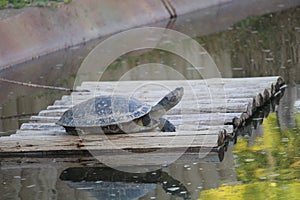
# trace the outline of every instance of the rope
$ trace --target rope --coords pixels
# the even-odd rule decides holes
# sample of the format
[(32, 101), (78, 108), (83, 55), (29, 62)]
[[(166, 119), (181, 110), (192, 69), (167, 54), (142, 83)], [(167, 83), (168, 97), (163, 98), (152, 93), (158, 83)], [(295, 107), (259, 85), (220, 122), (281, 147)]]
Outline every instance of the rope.
[(27, 83), (18, 81), (11, 80), (3, 78), (0, 78), (0, 81), (9, 83), (19, 85), (30, 87), (39, 88), (55, 90), (70, 92), (89, 92), (89, 90), (76, 90), (68, 88), (60, 87), (51, 86), (41, 85), (31, 83)]

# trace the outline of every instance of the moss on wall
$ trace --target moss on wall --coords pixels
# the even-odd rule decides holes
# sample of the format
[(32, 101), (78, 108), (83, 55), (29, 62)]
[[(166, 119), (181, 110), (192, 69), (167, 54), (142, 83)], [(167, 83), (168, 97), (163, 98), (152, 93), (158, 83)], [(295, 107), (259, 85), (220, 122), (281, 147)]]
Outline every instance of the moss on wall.
[(4, 9), (11, 8), (18, 9), (22, 8), (26, 6), (39, 6), (43, 7), (47, 6), (52, 7), (57, 7), (59, 3), (68, 3), (72, 1), (73, 0), (0, 0), (0, 9)]

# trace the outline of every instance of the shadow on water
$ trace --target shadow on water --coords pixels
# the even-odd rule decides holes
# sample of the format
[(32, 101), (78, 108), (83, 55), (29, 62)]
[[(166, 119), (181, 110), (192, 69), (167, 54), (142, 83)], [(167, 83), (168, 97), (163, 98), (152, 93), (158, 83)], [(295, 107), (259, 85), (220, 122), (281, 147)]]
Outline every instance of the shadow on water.
[(160, 185), (166, 193), (168, 193), (176, 197), (180, 197), (183, 199), (190, 199), (190, 194), (186, 187), (179, 181), (175, 179), (167, 173), (161, 170), (157, 170), (152, 172), (142, 173), (129, 173), (120, 171), (110, 168), (106, 167), (98, 168), (85, 167), (83, 168), (69, 168), (63, 171), (60, 176), (60, 179), (64, 181), (71, 187), (76, 189), (80, 188), (90, 192), (98, 199), (136, 199), (143, 196), (152, 191), (156, 188), (156, 185)]

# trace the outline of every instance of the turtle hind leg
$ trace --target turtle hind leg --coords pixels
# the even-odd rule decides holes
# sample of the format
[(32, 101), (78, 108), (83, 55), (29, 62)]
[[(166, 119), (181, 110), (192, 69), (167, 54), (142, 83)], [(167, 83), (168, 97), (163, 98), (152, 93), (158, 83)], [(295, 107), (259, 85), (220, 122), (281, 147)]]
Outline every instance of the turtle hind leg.
[(149, 115), (150, 114), (147, 114), (141, 118), (142, 124), (143, 126), (147, 126), (151, 125), (151, 119)]
[(78, 131), (77, 131), (76, 127), (64, 127), (67, 133), (71, 135), (78, 135)]
[(160, 118), (159, 121), (159, 127), (162, 132), (176, 132), (176, 128), (175, 127), (171, 122), (166, 119), (162, 118)]

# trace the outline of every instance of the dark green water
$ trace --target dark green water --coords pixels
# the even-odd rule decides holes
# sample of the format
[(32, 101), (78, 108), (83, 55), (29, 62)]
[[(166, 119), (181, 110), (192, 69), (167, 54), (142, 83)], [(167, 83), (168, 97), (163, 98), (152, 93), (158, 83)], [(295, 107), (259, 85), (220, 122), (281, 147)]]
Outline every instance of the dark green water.
[[(236, 146), (231, 147), (222, 163), (207, 162), (199, 163), (173, 164), (155, 172), (140, 174), (130, 174), (117, 171), (101, 166), (91, 166), (83, 162), (65, 165), (61, 159), (31, 160), (25, 158), (12, 160), (0, 158), (0, 199), (184, 199), (198, 199), (298, 199), (300, 188), (300, 85), (300, 7), (284, 9), (282, 4), (278, 4), (279, 11), (270, 13), (266, 7), (264, 12), (256, 11), (265, 14), (236, 21), (242, 14), (234, 10), (234, 5), (223, 8), (216, 8), (180, 18), (171, 28), (179, 30), (193, 30), (189, 32), (208, 51), (216, 63), (223, 77), (247, 77), (281, 75), (288, 82), (288, 87), (276, 113), (271, 114), (258, 129), (253, 132), (253, 136), (240, 138)], [(102, 39), (90, 42), (90, 43), (54, 53), (26, 63), (1, 71), (0, 76), (9, 79), (46, 85), (60, 86), (72, 88), (77, 70), (85, 57)], [(7, 135), (13, 133), (22, 123), (27, 121), (30, 115), (37, 113), (67, 93), (42, 89), (33, 88), (1, 82), (0, 87), (0, 129), (1, 135)], [(155, 51), (136, 52), (123, 56), (110, 65), (100, 80), (119, 80), (124, 74), (138, 65), (152, 62), (162, 63), (175, 69), (188, 79), (200, 79), (201, 77), (186, 61), (166, 52), (154, 50)], [(162, 71), (151, 71), (146, 75), (137, 69), (135, 74), (129, 77), (133, 80), (146, 79), (173, 79), (171, 75)], [(232, 11), (232, 15), (227, 14)]]

